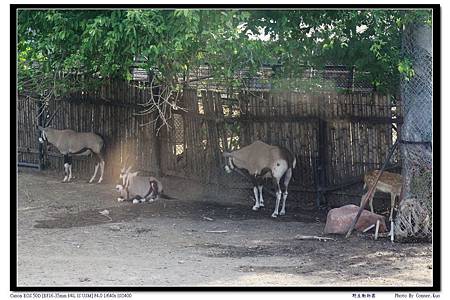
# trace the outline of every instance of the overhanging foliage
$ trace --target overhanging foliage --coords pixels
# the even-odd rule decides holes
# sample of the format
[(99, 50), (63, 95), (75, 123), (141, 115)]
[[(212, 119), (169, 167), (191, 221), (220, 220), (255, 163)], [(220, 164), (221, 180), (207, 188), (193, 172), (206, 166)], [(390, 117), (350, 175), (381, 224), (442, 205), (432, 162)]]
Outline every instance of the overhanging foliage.
[(280, 78), (295, 78), (302, 70), (298, 66), (307, 63), (318, 67), (329, 63), (355, 66), (357, 70), (370, 71), (370, 79), (377, 90), (397, 91), (401, 74), (412, 77), (414, 73), (408, 58), (401, 55), (401, 36), (404, 25), (410, 22), (419, 22), (431, 24), (431, 10), (206, 10), (184, 9), (179, 10), (145, 9), (112, 10), (18, 10), (18, 75), (19, 91), (38, 98), (49, 97), (59, 97), (72, 91), (98, 86), (104, 80), (112, 78), (131, 79), (131, 67), (135, 65), (138, 57), (138, 66), (154, 73), (159, 84), (168, 87), (171, 92), (177, 92), (190, 70), (205, 64), (209, 65), (215, 78), (233, 87), (235, 71), (247, 68), (249, 73), (254, 75), (263, 63), (277, 63), (281, 65), (276, 74)]

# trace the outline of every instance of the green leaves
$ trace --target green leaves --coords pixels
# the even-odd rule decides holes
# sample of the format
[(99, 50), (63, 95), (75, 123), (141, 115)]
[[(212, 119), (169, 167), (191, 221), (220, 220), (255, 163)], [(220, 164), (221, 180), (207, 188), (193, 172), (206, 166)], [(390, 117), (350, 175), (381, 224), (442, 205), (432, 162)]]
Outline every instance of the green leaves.
[(274, 37), (278, 37), (271, 55), (277, 57), (283, 62), (285, 76), (301, 76), (301, 71), (298, 66), (307, 63), (316, 66), (322, 66), (328, 64), (355, 66), (357, 71), (371, 72), (369, 80), (379, 89), (387, 91), (396, 92), (399, 86), (400, 73), (408, 77), (413, 76), (413, 70), (402, 61), (401, 46), (401, 39), (404, 26), (413, 22), (418, 23), (431, 24), (431, 10), (335, 10), (331, 11), (323, 10), (292, 10), (286, 11), (279, 10), (275, 11), (252, 11), (245, 29), (257, 34), (259, 28), (263, 28)]
[(412, 63), (409, 59), (405, 58), (398, 63), (398, 67), (397, 68), (400, 74), (402, 74), (407, 81), (409, 81), (415, 74)]
[[(43, 90), (50, 88), (58, 71), (86, 74), (85, 78), (120, 78), (131, 79), (130, 68), (138, 63), (140, 67), (157, 70), (161, 81), (178, 83), (183, 74), (201, 65), (208, 64), (217, 80), (222, 80), (232, 85), (237, 83), (233, 80), (235, 72), (246, 69), (249, 76), (256, 73), (263, 64), (280, 62), (284, 66), (276, 72), (280, 78), (300, 76), (302, 71), (300, 66), (306, 63), (318, 66), (330, 63), (357, 67), (357, 71), (370, 71), (370, 80), (381, 88), (396, 90), (400, 73), (409, 78), (414, 75), (413, 69), (401, 55), (401, 36), (403, 27), (412, 22), (431, 24), (431, 12), (427, 10), (284, 10), (207, 10), (185, 9), (168, 10), (148, 9), (131, 9), (126, 10), (23, 10), (18, 12), (18, 61), (19, 81), (29, 82), (29, 78), (40, 78), (33, 87)], [(62, 79), (61, 85), (66, 85), (70, 88), (82, 88), (79, 84)], [(135, 56), (142, 58), (139, 62), (134, 61)]]

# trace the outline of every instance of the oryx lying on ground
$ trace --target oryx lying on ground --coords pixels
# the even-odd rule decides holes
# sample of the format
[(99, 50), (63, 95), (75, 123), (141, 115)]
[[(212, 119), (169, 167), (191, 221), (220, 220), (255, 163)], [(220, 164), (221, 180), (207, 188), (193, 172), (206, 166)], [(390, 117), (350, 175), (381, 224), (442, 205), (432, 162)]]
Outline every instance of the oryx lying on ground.
[(159, 180), (152, 176), (142, 176), (138, 175), (138, 172), (131, 172), (131, 167), (125, 168), (125, 167), (121, 169), (120, 178), (120, 182), (116, 186), (116, 190), (120, 193), (120, 197), (117, 199), (119, 202), (126, 201), (131, 201), (134, 203), (146, 202), (147, 201), (151, 202), (159, 199), (160, 197), (164, 199), (175, 199), (168, 196), (163, 193), (163, 185)]
[(251, 144), (233, 152), (223, 152), (226, 161), (225, 170), (229, 173), (236, 168), (247, 171), (250, 175), (254, 188), (255, 204), (252, 209), (256, 210), (264, 206), (264, 202), (262, 192), (262, 182), (264, 177), (272, 177), (277, 188), (276, 195), (276, 202), (275, 209), (272, 215), (274, 218), (278, 216), (279, 205), (282, 193), (280, 186), (280, 180), (284, 176), (283, 184), (284, 186), (282, 207), (279, 215), (285, 215), (285, 204), (288, 193), (288, 185), (292, 176), (292, 170), (296, 164), (296, 159), (289, 150), (282, 147), (269, 145), (261, 141), (256, 141)]
[(104, 159), (105, 143), (103, 138), (98, 134), (91, 132), (77, 132), (69, 129), (61, 130), (45, 127), (37, 126), (41, 132), (39, 140), (42, 143), (47, 142), (53, 144), (64, 156), (64, 169), (65, 175), (63, 182), (70, 181), (72, 177), (72, 160), (71, 155), (88, 155), (92, 153), (96, 160), (95, 170), (93, 175), (89, 182), (90, 184), (96, 176), (99, 166), (101, 171), (100, 177), (98, 183), (102, 183), (105, 163)]

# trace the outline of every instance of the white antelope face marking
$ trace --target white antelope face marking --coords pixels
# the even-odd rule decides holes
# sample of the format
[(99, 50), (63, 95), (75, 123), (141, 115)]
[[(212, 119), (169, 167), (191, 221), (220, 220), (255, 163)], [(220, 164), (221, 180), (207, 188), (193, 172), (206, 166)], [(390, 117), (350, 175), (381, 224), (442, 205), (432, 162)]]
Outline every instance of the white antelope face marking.
[[(126, 170), (122, 169), (121, 170), (119, 177), (120, 181), (119, 182), (121, 181), (121, 184), (122, 188), (126, 185), (127, 179), (128, 174), (127, 174)], [(120, 185), (119, 183), (118, 186)]]
[(47, 137), (45, 131), (41, 131), (41, 136), (39, 137), (39, 141), (40, 143), (44, 143), (44, 141), (47, 141)]
[(233, 163), (232, 158), (227, 158), (226, 160), (226, 164), (224, 168), (227, 173), (231, 173), (234, 168), (234, 164)]

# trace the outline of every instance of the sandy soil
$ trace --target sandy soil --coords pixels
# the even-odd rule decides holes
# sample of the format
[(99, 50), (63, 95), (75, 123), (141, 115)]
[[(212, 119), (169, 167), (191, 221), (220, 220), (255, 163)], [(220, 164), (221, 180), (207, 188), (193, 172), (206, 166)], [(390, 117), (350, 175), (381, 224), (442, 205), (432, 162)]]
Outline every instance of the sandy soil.
[[(334, 241), (298, 240), (297, 235), (322, 235), (325, 216), (309, 211), (302, 211), (292, 206), (296, 199), (288, 199), (286, 216), (275, 219), (270, 218), (273, 202), (270, 196), (266, 198), (267, 208), (254, 213), (248, 199), (224, 199), (212, 193), (208, 193), (194, 183), (172, 178), (162, 178), (166, 193), (178, 199), (157, 202), (140, 204), (118, 203), (113, 183), (89, 184), (77, 178), (73, 183), (60, 183), (61, 177), (54, 174), (23, 169), (18, 173), (17, 210), (17, 286), (280, 286), (432, 286), (432, 244), (392, 244), (386, 238), (374, 242), (372, 235), (354, 235), (348, 239), (333, 235)], [(106, 216), (99, 213), (105, 210), (110, 213)]]

